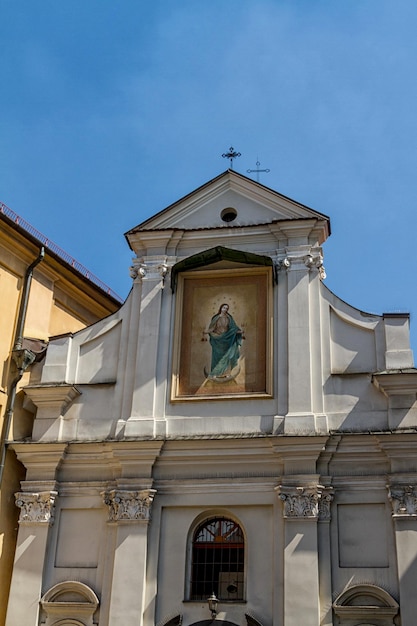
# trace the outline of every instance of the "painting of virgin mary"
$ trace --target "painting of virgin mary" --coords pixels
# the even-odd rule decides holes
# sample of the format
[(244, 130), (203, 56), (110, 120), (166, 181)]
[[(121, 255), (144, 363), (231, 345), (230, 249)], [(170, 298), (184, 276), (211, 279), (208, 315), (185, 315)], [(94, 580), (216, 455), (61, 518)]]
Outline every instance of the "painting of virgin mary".
[(177, 297), (175, 317), (171, 397), (173, 402), (222, 398), (270, 397), (270, 371), (272, 342), (270, 337), (272, 304), (272, 281), (271, 268), (252, 267), (248, 268), (184, 271), (178, 275)]
[(210, 378), (227, 378), (238, 363), (242, 341), (242, 331), (238, 326), (229, 311), (229, 305), (223, 302), (220, 306), (217, 314), (212, 317), (208, 328), (205, 332), (209, 337), (210, 344), (212, 349), (211, 365), (210, 372), (204, 372)]

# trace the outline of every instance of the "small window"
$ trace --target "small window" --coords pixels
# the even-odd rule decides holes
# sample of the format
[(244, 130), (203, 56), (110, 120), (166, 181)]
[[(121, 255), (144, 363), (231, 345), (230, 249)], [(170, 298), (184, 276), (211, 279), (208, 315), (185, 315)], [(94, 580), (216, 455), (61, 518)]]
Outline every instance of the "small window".
[(237, 210), (232, 207), (226, 207), (228, 208), (223, 209), (221, 213), (221, 218), (224, 222), (228, 223), (233, 221), (236, 219), (237, 215)]
[(205, 600), (214, 592), (219, 600), (240, 601), (244, 599), (244, 538), (242, 530), (236, 522), (224, 517), (217, 517), (207, 520), (198, 526), (193, 536), (191, 574), (191, 600)]

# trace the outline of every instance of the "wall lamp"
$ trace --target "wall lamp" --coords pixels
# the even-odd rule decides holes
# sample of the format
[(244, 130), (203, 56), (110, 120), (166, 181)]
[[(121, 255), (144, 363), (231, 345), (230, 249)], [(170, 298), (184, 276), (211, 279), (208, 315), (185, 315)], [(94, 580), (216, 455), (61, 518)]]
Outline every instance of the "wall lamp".
[(217, 612), (218, 599), (213, 591), (210, 597), (207, 599), (208, 607), (211, 613), (211, 616), (213, 620), (216, 618)]

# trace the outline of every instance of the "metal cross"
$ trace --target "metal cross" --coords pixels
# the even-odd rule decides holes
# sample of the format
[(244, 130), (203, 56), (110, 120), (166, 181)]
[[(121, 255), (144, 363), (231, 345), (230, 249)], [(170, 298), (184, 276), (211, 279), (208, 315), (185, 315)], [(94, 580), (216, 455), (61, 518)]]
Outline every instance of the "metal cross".
[(270, 169), (259, 169), (260, 163), (258, 159), (256, 162), (257, 169), (249, 169), (248, 168), (247, 173), (251, 173), (256, 172), (257, 174), (257, 182), (259, 182), (259, 173), (262, 172), (269, 173), (270, 171)]
[(241, 154), (240, 152), (236, 152), (232, 146), (229, 148), (229, 152), (225, 153), (223, 153), (221, 157), (230, 159), (230, 169), (234, 170), (233, 169), (233, 159), (234, 159), (241, 156)]

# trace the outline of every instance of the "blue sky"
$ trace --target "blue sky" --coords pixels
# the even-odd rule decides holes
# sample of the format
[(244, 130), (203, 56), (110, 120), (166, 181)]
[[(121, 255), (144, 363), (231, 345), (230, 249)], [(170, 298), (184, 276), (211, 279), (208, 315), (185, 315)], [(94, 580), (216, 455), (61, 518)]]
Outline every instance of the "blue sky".
[(362, 310), (375, 313), (405, 311), (411, 312), (412, 344), (417, 356), (416, 228), (417, 222), (417, 68), (417, 3), (413, 0), (160, 0), (148, 2), (138, 0), (1, 0), (1, 66), (0, 199), (122, 295), (126, 297), (131, 283), (128, 270), (132, 256), (123, 233), (228, 168), (221, 154), (232, 145), (242, 153), (234, 168), (243, 174), (258, 161), (271, 172), (260, 177), (262, 183), (331, 217), (333, 234), (324, 247), (327, 286), (343, 299)]

